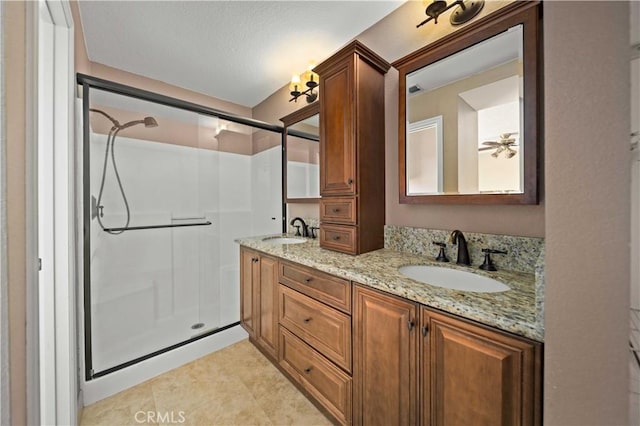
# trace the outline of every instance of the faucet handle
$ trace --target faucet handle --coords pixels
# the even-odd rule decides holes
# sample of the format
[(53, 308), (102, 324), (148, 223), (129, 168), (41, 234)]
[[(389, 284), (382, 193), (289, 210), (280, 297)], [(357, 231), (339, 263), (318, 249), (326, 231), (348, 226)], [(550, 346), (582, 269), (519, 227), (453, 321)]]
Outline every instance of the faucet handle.
[(497, 250), (495, 249), (485, 248), (481, 250), (485, 255), (484, 262), (479, 267), (480, 269), (488, 271), (498, 271), (490, 256), (492, 254), (507, 254), (507, 251)]
[(440, 247), (439, 253), (437, 257), (436, 256), (436, 261), (443, 262), (449, 262), (449, 260), (446, 255), (445, 251), (446, 245), (444, 242), (439, 242), (433, 241), (432, 243)]
[(315, 227), (311, 226), (310, 228), (309, 226), (310, 232), (310, 236), (312, 239), (316, 239), (317, 237), (316, 231), (320, 229), (319, 227)]

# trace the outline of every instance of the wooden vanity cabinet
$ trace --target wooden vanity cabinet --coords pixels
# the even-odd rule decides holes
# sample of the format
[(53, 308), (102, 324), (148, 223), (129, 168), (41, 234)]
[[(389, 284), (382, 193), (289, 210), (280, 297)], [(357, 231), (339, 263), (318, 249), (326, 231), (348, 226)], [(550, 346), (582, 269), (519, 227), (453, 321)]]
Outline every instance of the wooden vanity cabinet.
[(240, 251), (241, 263), (240, 277), (241, 285), (241, 324), (260, 348), (274, 359), (277, 359), (278, 349), (278, 296), (277, 292), (278, 278), (278, 262), (275, 258), (241, 247)]
[(385, 206), (384, 125), (384, 75), (391, 65), (358, 41), (354, 41), (315, 68), (319, 75), (320, 105), (320, 247), (350, 254), (359, 254), (382, 248)]
[(525, 426), (541, 424), (541, 344), (427, 308), (416, 303), (356, 284), (354, 288), (353, 333), (353, 357), (354, 425), (410, 425), (417, 424), (437, 426), (471, 424), (480, 426), (521, 425)]
[(420, 330), (421, 338), (420, 346), (421, 425), (449, 425), (472, 424), (479, 426), (522, 425), (537, 425), (542, 423), (540, 409), (541, 347), (538, 343), (515, 337), (463, 320), (422, 307), (421, 312)]
[(257, 252), (241, 247), (240, 250), (240, 298), (241, 302), (240, 307), (241, 326), (246, 330), (251, 338), (255, 338), (256, 318), (255, 300), (257, 297), (257, 285), (259, 270), (257, 263), (259, 259)]
[(361, 286), (357, 284), (354, 288), (353, 332), (354, 347), (353, 352), (354, 366), (353, 370), (354, 388), (353, 418), (355, 425), (416, 425), (418, 417), (418, 377), (417, 373), (418, 315), (418, 308), (416, 303)]
[(279, 333), (280, 343), (278, 360), (280, 368), (285, 371), (297, 386), (304, 390), (321, 409), (336, 423), (344, 425), (352, 425), (352, 348), (351, 285), (350, 281), (327, 274), (308, 267), (280, 260), (279, 275)]
[(241, 324), (249, 332), (251, 341), (264, 353), (326, 414), (337, 424), (376, 425), (509, 425), (528, 426), (541, 424), (542, 344), (427, 307), (414, 302), (295, 263), (277, 259), (241, 246)]

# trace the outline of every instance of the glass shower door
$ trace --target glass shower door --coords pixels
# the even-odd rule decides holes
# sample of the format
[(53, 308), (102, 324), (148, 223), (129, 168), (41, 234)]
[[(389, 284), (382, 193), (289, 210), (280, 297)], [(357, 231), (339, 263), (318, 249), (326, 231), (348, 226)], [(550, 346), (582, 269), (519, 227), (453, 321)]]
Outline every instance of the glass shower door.
[[(90, 95), (88, 158), (87, 171), (91, 209), (89, 257), (90, 283), (84, 287), (90, 298), (90, 309), (85, 309), (85, 325), (90, 331), (88, 364), (92, 367), (90, 377), (98, 377), (207, 334), (223, 329), (239, 321), (239, 269), (238, 250), (233, 239), (255, 233), (279, 233), (281, 214), (279, 133), (263, 135), (251, 127), (223, 121), (217, 118), (92, 88)], [(255, 150), (254, 145), (260, 138), (279, 141), (268, 149)]]

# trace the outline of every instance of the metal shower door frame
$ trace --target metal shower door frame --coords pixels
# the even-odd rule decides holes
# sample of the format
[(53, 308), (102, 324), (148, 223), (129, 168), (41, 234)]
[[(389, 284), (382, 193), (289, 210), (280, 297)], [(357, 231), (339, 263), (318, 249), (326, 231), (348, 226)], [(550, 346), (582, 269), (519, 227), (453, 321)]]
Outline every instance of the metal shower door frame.
[[(82, 158), (82, 196), (83, 288), (84, 362), (85, 378), (86, 382), (138, 363), (153, 357), (239, 325), (239, 321), (197, 336), (99, 372), (93, 371), (91, 335), (91, 288), (90, 249), (91, 238), (90, 233), (91, 213), (90, 198), (89, 177), (90, 151), (89, 95), (91, 88), (163, 105), (225, 120), (240, 124), (281, 134), (281, 150), (284, 155), (284, 127), (229, 113), (190, 102), (95, 77), (77, 72), (77, 84), (82, 87), (83, 129)], [(282, 196), (282, 232), (286, 232), (286, 202)], [(281, 166), (281, 177), (285, 168)]]

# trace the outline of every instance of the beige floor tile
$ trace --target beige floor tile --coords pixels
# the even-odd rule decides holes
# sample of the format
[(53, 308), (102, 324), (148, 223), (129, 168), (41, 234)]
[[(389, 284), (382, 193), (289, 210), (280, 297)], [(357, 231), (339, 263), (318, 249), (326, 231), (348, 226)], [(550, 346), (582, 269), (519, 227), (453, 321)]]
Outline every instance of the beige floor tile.
[(90, 407), (86, 407), (83, 412), (81, 423), (84, 426), (126, 426), (138, 424), (132, 415), (128, 407), (118, 408), (114, 408), (106, 410), (91, 410)]
[[(210, 426), (217, 425), (247, 426), (258, 425), (327, 425), (331, 424), (252, 344), (245, 340), (199, 359), (85, 408), (80, 425), (146, 425), (158, 423)], [(150, 412), (149, 417), (145, 417), (145, 412)]]

